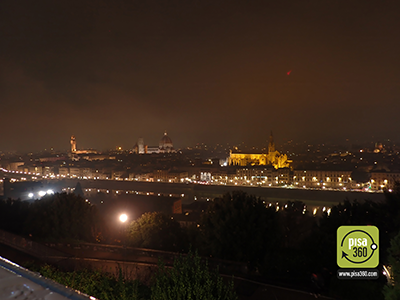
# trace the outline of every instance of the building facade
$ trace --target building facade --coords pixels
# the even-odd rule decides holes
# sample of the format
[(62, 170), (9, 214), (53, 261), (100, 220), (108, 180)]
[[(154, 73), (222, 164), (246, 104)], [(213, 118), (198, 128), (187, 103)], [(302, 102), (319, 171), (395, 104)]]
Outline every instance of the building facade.
[(293, 183), (295, 186), (311, 188), (351, 188), (352, 184), (351, 171), (339, 171), (317, 170), (295, 170), (293, 173)]
[(288, 160), (287, 155), (281, 154), (275, 149), (275, 145), (272, 132), (271, 133), (269, 139), (268, 152), (264, 153), (258, 153), (244, 152), (237, 150), (231, 150), (229, 158), (229, 165), (242, 166), (253, 166), (272, 165), (275, 169), (281, 168), (285, 168), (289, 167), (291, 161)]
[(176, 152), (173, 147), (172, 139), (168, 136), (166, 130), (163, 136), (160, 141), (158, 146), (149, 146), (144, 144), (144, 142), (143, 138), (139, 138), (138, 142), (137, 143), (133, 148), (132, 152), (135, 153), (141, 154), (164, 153), (169, 153)]
[(400, 173), (398, 172), (371, 172), (370, 187), (371, 189), (375, 191), (384, 190), (392, 191), (395, 187), (396, 183), (400, 183)]

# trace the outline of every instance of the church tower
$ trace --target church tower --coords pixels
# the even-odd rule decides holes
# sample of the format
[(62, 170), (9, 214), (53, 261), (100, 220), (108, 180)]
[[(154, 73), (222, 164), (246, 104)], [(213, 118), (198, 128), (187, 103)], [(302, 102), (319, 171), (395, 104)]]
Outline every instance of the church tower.
[(71, 138), (70, 142), (71, 144), (71, 153), (75, 153), (77, 149), (76, 146), (76, 139), (74, 135), (72, 135)]
[(269, 138), (268, 153), (274, 153), (276, 151), (275, 146), (274, 140), (273, 139), (273, 135), (272, 130)]
[(145, 148), (144, 140), (143, 138), (139, 138), (138, 141), (138, 153), (140, 154), (144, 154), (146, 153)]

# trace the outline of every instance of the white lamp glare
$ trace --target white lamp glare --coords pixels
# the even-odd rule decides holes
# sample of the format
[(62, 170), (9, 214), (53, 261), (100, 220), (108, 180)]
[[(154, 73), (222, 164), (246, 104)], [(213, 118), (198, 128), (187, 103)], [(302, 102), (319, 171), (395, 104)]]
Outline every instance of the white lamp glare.
[(128, 217), (126, 214), (121, 214), (119, 218), (119, 220), (123, 223), (127, 221)]

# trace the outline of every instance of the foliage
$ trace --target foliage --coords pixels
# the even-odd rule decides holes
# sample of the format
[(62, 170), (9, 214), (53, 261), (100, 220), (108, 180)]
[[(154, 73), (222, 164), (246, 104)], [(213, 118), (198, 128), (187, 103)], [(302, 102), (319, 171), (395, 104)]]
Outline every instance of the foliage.
[(259, 269), (261, 274), (273, 280), (277, 280), (279, 278), (292, 284), (296, 281), (296, 283), (303, 287), (308, 285), (310, 276), (310, 264), (312, 264), (312, 260), (307, 249), (307, 243), (309, 239), (316, 227), (316, 221), (314, 217), (306, 211), (306, 207), (304, 203), (300, 201), (288, 202), (279, 206), (280, 208), (276, 214), (275, 229), (276, 234), (275, 243), (268, 251), (264, 257), (263, 262)]
[[(347, 280), (339, 279), (333, 275), (330, 284), (330, 295), (335, 299), (361, 300), (370, 299), (379, 300), (384, 299), (382, 292), (382, 288), (383, 284), (382, 279), (366, 280)], [(400, 299), (398, 298), (391, 298), (394, 299)]]
[(400, 229), (398, 222), (400, 210), (400, 206), (392, 199), (397, 199), (397, 202), (400, 202), (399, 195), (393, 194), (387, 196), (385, 201), (381, 202), (374, 202), (367, 200), (360, 202), (356, 201), (352, 202), (346, 200), (342, 203), (332, 207), (330, 215), (325, 214), (320, 221), (320, 225), (315, 231), (309, 242), (309, 248), (320, 267), (326, 267), (333, 271), (336, 267), (336, 232), (338, 228), (343, 225), (373, 225), (379, 228), (380, 234), (380, 261), (385, 261), (387, 252), (382, 249), (388, 249), (390, 245), (390, 241)]
[(18, 200), (14, 200), (9, 199), (0, 201), (0, 229), (1, 229), (17, 234), (23, 234), (23, 227), (24, 223), (27, 218), (29, 211), (29, 202)]
[(231, 260), (249, 262), (254, 266), (260, 263), (268, 251), (273, 248), (276, 241), (275, 207), (267, 208), (262, 200), (238, 191), (231, 194), (227, 193), (221, 198), (217, 198), (209, 207), (202, 219), (200, 227), (205, 247), (206, 252), (216, 257)]
[(106, 273), (102, 273), (98, 271), (91, 271), (86, 269), (78, 271), (68, 272), (63, 272), (55, 268), (48, 265), (46, 265), (37, 270), (40, 274), (61, 284), (102, 300), (125, 300), (148, 299), (148, 288), (142, 285), (136, 280), (125, 280), (123, 276), (121, 268), (119, 268), (119, 275), (117, 280), (113, 275)]
[(137, 247), (149, 248), (168, 251), (180, 251), (184, 248), (188, 247), (184, 244), (187, 239), (178, 222), (160, 212), (144, 213), (139, 219), (131, 223), (128, 230), (129, 240), (130, 245)]
[(400, 231), (396, 237), (391, 240), (391, 246), (388, 250), (389, 255), (388, 260), (389, 264), (391, 267), (391, 276), (393, 281), (393, 285), (389, 285), (385, 286), (384, 290), (385, 300), (391, 300), (400, 299)]
[(80, 197), (74, 194), (58, 193), (57, 194), (45, 196), (41, 200), (37, 200), (31, 204), (28, 217), (25, 223), (25, 232), (32, 235), (35, 238), (60, 241), (58, 240), (70, 239), (88, 241), (94, 241), (99, 233), (100, 220), (99, 220), (96, 207), (90, 204)]
[(301, 248), (301, 244), (304, 239), (310, 235), (312, 231), (315, 224), (315, 218), (306, 212), (306, 207), (304, 203), (300, 201), (293, 201), (295, 202), (288, 201), (277, 214), (278, 223), (279, 227), (280, 243), (282, 244), (275, 246), (286, 248)]
[(399, 194), (387, 195), (385, 202), (374, 202), (367, 200), (361, 202), (355, 201), (351, 202), (347, 200), (340, 204), (332, 207), (330, 215), (326, 214), (319, 220), (319, 226), (315, 228), (312, 235), (304, 245), (304, 249), (309, 253), (310, 261), (309, 268), (311, 272), (320, 272), (325, 269), (331, 274), (331, 278), (325, 278), (325, 283), (329, 288), (329, 293), (336, 297), (340, 297), (344, 299), (363, 299), (363, 297), (372, 297), (379, 300), (382, 296), (382, 289), (385, 283), (385, 279), (381, 276), (378, 280), (368, 281), (362, 281), (352, 284), (345, 280), (338, 280), (335, 275), (338, 268), (336, 262), (336, 237), (337, 229), (343, 225), (373, 225), (379, 228), (380, 234), (379, 242), (380, 250), (380, 262), (386, 261), (386, 252), (391, 238), (398, 230), (398, 221), (394, 219), (399, 213), (399, 206), (393, 199), (398, 199)]
[[(388, 260), (393, 267), (395, 282), (400, 275), (400, 237), (394, 238), (400, 230), (400, 192), (398, 188), (394, 193), (386, 194), (386, 201), (381, 202), (363, 201), (346, 201), (331, 208), (330, 216), (326, 213), (320, 218), (303, 213), (303, 202), (289, 202), (286, 208), (277, 211), (274, 206), (266, 207), (262, 200), (242, 192), (234, 192), (214, 200), (204, 214), (199, 227), (181, 228), (178, 222), (161, 213), (147, 213), (129, 225), (129, 239), (132, 246), (172, 251), (180, 251), (188, 248), (189, 242), (198, 248), (203, 254), (230, 260), (249, 262), (252, 269), (257, 268), (264, 275), (270, 275), (283, 281), (310, 284), (310, 277), (312, 273), (321, 275), (325, 292), (335, 296), (350, 298), (357, 294), (355, 288), (367, 291), (361, 295), (373, 295), (377, 300), (384, 284), (384, 278), (374, 281), (365, 281), (355, 284), (353, 295), (349, 291), (350, 283), (343, 280), (337, 280), (335, 275), (337, 270), (336, 257), (336, 232), (338, 227), (344, 225), (376, 225), (380, 231), (380, 260), (383, 264)], [(31, 204), (25, 202), (9, 200), (0, 202), (0, 227), (16, 233), (23, 232), (22, 223), (25, 227), (25, 233), (30, 233), (37, 238), (58, 240), (67, 238), (92, 241), (99, 231), (99, 221), (96, 209), (79, 196), (72, 194), (55, 194), (44, 198)], [(398, 294), (396, 287), (385, 287), (386, 299), (395, 299)], [(163, 275), (172, 276), (167, 269)], [(392, 240), (388, 258), (386, 251), (390, 246)]]
[(151, 300), (183, 300), (187, 299), (200, 300), (212, 300), (216, 299), (220, 300), (237, 299), (236, 293), (233, 290), (233, 280), (230, 285), (225, 285), (222, 278), (218, 275), (218, 271), (210, 272), (207, 263), (203, 263), (198, 255), (189, 252), (187, 256), (181, 256), (174, 261), (173, 269), (168, 269), (160, 262), (158, 272), (155, 277), (155, 281), (151, 288)]
[(66, 286), (102, 300), (133, 300), (137, 299), (168, 300), (184, 300), (188, 299), (199, 300), (212, 300), (216, 299), (221, 300), (236, 300), (237, 296), (233, 288), (233, 280), (227, 286), (219, 275), (217, 270), (209, 271), (207, 262), (204, 263), (198, 255), (190, 252), (187, 256), (181, 256), (174, 261), (173, 268), (166, 268), (164, 264), (160, 262), (158, 270), (154, 278), (154, 281), (150, 288), (143, 285), (137, 280), (125, 280), (120, 267), (118, 279), (110, 274), (86, 269), (78, 271), (68, 272), (64, 272), (48, 265), (43, 266), (39, 268), (31, 266), (30, 269), (38, 272), (42, 275)]
[(83, 190), (81, 186), (80, 182), (77, 182), (76, 186), (73, 192), (74, 194), (83, 198), (84, 196)]

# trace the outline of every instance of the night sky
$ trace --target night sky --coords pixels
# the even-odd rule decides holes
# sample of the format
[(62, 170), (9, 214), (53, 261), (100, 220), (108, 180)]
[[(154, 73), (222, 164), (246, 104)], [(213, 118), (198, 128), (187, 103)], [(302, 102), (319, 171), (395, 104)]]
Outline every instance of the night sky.
[(119, 145), (130, 149), (141, 136), (147, 145), (156, 145), (166, 129), (176, 147), (192, 146), (198, 143), (245, 143), (257, 145), (265, 143), (272, 129), (278, 144), (288, 140), (342, 141), (346, 139), (362, 141), (390, 139), (398, 140), (400, 121), (400, 1), (337, 0), (222, 1), (214, 0), (122, 1), (100, 0), (62, 1), (0, 0), (0, 97), (2, 126), (0, 150), (33, 151), (51, 147), (60, 150), (69, 149), (69, 136), (75, 134), (79, 148), (108, 149)]

